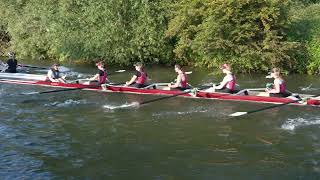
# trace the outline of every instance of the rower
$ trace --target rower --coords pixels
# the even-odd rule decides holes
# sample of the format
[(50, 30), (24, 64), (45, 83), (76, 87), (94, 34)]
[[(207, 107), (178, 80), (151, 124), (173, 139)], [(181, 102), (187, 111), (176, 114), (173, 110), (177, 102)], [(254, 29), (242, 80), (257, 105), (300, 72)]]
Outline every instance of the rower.
[(274, 83), (270, 86), (266, 87), (265, 92), (260, 93), (258, 96), (262, 96), (279, 97), (287, 97), (291, 95), (291, 93), (288, 93), (286, 90), (286, 86), (285, 81), (282, 77), (279, 68), (273, 68), (271, 72), (271, 78), (274, 78)]
[(222, 81), (218, 86), (215, 86), (210, 88), (205, 91), (210, 92), (221, 92), (230, 93), (232, 94), (238, 92), (235, 89), (236, 83), (236, 79), (234, 75), (231, 71), (231, 68), (229, 64), (223, 64), (220, 68), (224, 74), (226, 74)]
[(98, 69), (98, 71), (96, 75), (95, 75), (91, 78), (90, 79), (90, 84), (95, 83), (93, 84), (97, 84), (99, 85), (104, 84), (109, 81), (107, 77), (107, 71), (106, 71), (104, 63), (102, 61), (98, 61), (97, 63), (96, 61), (96, 66)]
[(16, 72), (17, 64), (17, 60), (15, 58), (15, 54), (14, 52), (10, 52), (8, 53), (9, 59), (7, 61), (8, 68), (5, 70), (5, 72), (10, 73), (16, 73), (17, 71)]
[(135, 87), (138, 88), (142, 88), (146, 86), (147, 78), (147, 74), (144, 69), (144, 65), (140, 62), (138, 62), (134, 64), (136, 71), (134, 75), (132, 77), (130, 81), (127, 81), (125, 86)]
[(175, 67), (175, 72), (178, 74), (176, 79), (175, 82), (176, 83), (171, 83), (167, 85), (169, 86), (163, 89), (167, 90), (179, 90), (183, 91), (187, 89), (189, 89), (187, 81), (187, 77), (186, 73), (185, 73), (180, 65), (176, 64)]
[(49, 71), (48, 70), (47, 76), (47, 80), (51, 81), (52, 82), (66, 83), (65, 77), (61, 77), (60, 74), (59, 68), (59, 64), (53, 64)]

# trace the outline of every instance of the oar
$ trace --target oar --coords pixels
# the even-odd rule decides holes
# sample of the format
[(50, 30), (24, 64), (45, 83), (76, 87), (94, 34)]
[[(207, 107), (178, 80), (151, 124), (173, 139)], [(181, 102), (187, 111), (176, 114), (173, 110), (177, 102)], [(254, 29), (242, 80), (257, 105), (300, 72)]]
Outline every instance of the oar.
[(117, 73), (121, 73), (127, 71), (125, 70), (121, 69), (123, 70), (118, 70), (111, 73), (107, 74), (109, 76)]
[(166, 96), (162, 97), (149, 100), (137, 103), (140, 105), (148, 104), (154, 102), (163, 100), (179, 96), (186, 94), (191, 93), (194, 91), (196, 91), (204, 89), (206, 89), (202, 87), (198, 89), (196, 88), (195, 88), (188, 90), (185, 91), (177, 94), (175, 94), (171, 96)]
[[(90, 78), (86, 78), (88, 79), (79, 79), (68, 81), (70, 83), (79, 83), (79, 81), (90, 81)], [(125, 70), (121, 69), (123, 70), (118, 70), (111, 73), (107, 74), (107, 76), (113, 75), (119, 73), (125, 72), (127, 70)]]
[(33, 68), (38, 69), (46, 69), (46, 70), (50, 68), (46, 67), (44, 67), (34, 66), (28, 65), (18, 64), (18, 66), (23, 67)]
[[(262, 108), (250, 111), (244, 112), (236, 112), (229, 115), (230, 116), (234, 117), (250, 114), (263, 111), (266, 110), (275, 108), (287, 105), (293, 103), (306, 100), (307, 98), (302, 98), (304, 99), (301, 99), (290, 101), (286, 103), (278, 104)], [(320, 96), (320, 94), (316, 95), (310, 96), (308, 98), (309, 98), (312, 97), (316, 97)]]
[[(93, 86), (89, 86), (77, 88), (73, 88), (59, 89), (44, 91), (36, 92), (22, 93), (19, 95), (26, 95), (41, 94), (45, 94), (59, 92), (71, 91), (78, 90), (86, 89), (97, 88), (101, 87), (101, 85), (91, 85)], [(117, 85), (126, 84), (122, 82), (123, 83), (111, 83), (108, 85), (115, 85), (113, 86)]]
[(234, 94), (232, 94), (232, 96), (239, 95), (243, 94), (248, 95), (248, 92), (251, 91), (263, 91), (266, 89), (264, 88), (252, 88), (250, 89), (245, 89), (241, 90), (238, 92)]
[(59, 92), (68, 91), (79, 90), (84, 89), (97, 88), (102, 86), (100, 85), (92, 85), (94, 86), (89, 86), (77, 88), (71, 88), (63, 89), (59, 89), (44, 91), (36, 92), (22, 93), (19, 95), (28, 95), (41, 94), (45, 94)]
[[(186, 75), (192, 74), (194, 72), (190, 71), (185, 72)], [(149, 78), (148, 80), (153, 80)]]

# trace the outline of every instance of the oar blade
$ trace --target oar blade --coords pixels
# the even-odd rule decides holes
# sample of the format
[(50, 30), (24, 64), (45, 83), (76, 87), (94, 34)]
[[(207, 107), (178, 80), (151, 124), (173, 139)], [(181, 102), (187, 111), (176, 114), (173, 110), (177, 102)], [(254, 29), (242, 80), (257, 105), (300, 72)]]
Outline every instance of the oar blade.
[(118, 71), (114, 71), (120, 73), (121, 72), (125, 72), (127, 70), (116, 70)]
[(138, 108), (140, 106), (139, 102), (134, 102), (132, 103), (128, 103), (130, 104), (126, 103), (118, 106), (108, 105), (107, 105), (102, 106), (106, 109), (113, 110), (119, 109), (123, 109)]
[(248, 114), (248, 112), (236, 112), (231, 114), (228, 116), (235, 117), (242, 116)]
[(20, 95), (28, 95), (41, 94), (38, 92), (29, 92), (25, 93), (21, 93)]

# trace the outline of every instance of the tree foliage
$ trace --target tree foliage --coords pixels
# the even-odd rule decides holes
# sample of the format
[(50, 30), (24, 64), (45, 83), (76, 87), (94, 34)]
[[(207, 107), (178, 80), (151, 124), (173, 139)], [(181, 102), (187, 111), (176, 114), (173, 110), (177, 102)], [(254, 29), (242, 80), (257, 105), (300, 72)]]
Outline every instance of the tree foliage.
[(174, 14), (167, 31), (167, 35), (172, 38), (177, 39), (177, 45), (175, 49), (176, 55), (180, 58), (190, 60), (194, 60), (198, 65), (217, 66), (224, 62), (229, 62), (239, 69), (250, 71), (251, 70), (267, 70), (270, 66), (293, 67), (296, 61), (290, 56), (290, 52), (296, 48), (297, 44), (293, 42), (289, 42), (285, 40), (285, 29), (288, 22), (287, 17), (287, 13), (289, 2), (281, 0), (277, 1), (252, 0), (242, 1), (225, 1), (219, 0), (215, 1), (207, 0), (184, 0), (178, 2), (175, 7)]
[(136, 61), (143, 61), (147, 63), (156, 63), (171, 64), (175, 63), (195, 65), (205, 67), (217, 67), (226, 62), (230, 63), (235, 69), (243, 72), (264, 71), (275, 65), (289, 71), (319, 73), (319, 53), (319, 0), (178, 0), (54, 0), (41, 1), (37, 0), (20, 0), (14, 1), (0, 0), (0, 51), (11, 49), (17, 51), (19, 56), (39, 57), (51, 59), (55, 58), (61, 60), (83, 60), (88, 61), (98, 58), (103, 59), (109, 63), (124, 64), (130, 64)]
[(288, 39), (293, 41), (297, 41), (302, 43), (302, 48), (299, 52), (300, 56), (298, 57), (302, 63), (300, 63), (300, 69), (304, 69), (306, 68), (309, 74), (320, 74), (320, 12), (320, 4), (312, 4), (301, 8), (301, 3), (298, 8), (293, 8), (291, 12), (292, 23), (290, 27), (290, 30), (288, 34)]
[(161, 59), (169, 59), (171, 50), (163, 35), (166, 28), (166, 12), (160, 1), (136, 0), (112, 0), (108, 1), (86, 0), (70, 0), (46, 1), (30, 0), (18, 1), (13, 3), (2, 0), (5, 6), (9, 7), (6, 12), (9, 24), (8, 29), (12, 37), (13, 47), (22, 55), (30, 55), (34, 57), (41, 55), (62, 60), (67, 59), (83, 59), (102, 58), (110, 62), (127, 64), (133, 61), (141, 60), (146, 61), (158, 61)]

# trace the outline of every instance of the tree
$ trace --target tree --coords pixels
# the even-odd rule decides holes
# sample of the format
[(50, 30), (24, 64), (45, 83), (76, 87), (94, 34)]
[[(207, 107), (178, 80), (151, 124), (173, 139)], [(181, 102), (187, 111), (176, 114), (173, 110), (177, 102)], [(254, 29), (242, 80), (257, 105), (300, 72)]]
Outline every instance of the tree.
[(169, 23), (169, 27), (167, 33), (169, 37), (177, 41), (177, 45), (174, 51), (177, 57), (187, 61), (192, 61), (199, 65), (212, 66), (217, 67), (224, 62), (228, 62), (238, 69), (249, 71), (266, 70), (271, 66), (276, 66), (288, 68), (294, 67), (296, 61), (289, 54), (297, 47), (297, 43), (286, 41), (285, 31), (288, 21), (287, 17), (289, 5), (289, 1), (277, 0), (270, 1), (258, 0), (239, 1), (205, 0), (183, 0), (175, 3), (173, 17)]
[(166, 28), (166, 11), (163, 5), (165, 1), (131, 0), (112, 0), (108, 1), (96, 0), (61, 0), (55, 1), (51, 0), (47, 1), (29, 0), (19, 1), (11, 3), (1, 0), (8, 8), (6, 10), (6, 17), (8, 20), (8, 29), (12, 38), (12, 47), (18, 51), (22, 55), (34, 57), (44, 56), (52, 58), (57, 58), (61, 60), (72, 59), (89, 60), (97, 58), (101, 58), (111, 63), (128, 64), (134, 61), (158, 62), (160, 60), (168, 61), (171, 59), (170, 46), (164, 35)]

